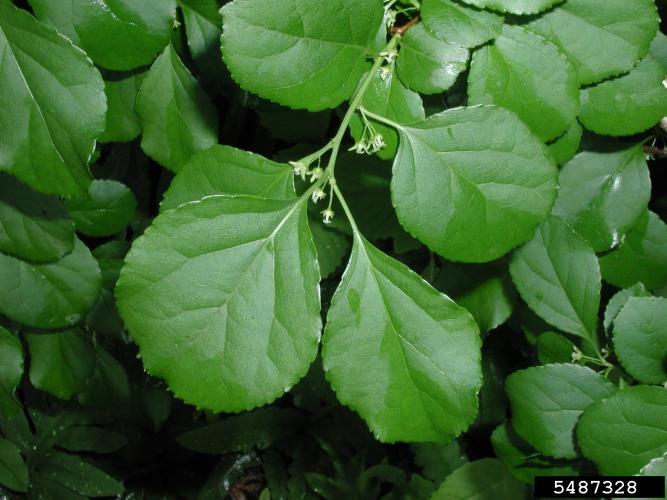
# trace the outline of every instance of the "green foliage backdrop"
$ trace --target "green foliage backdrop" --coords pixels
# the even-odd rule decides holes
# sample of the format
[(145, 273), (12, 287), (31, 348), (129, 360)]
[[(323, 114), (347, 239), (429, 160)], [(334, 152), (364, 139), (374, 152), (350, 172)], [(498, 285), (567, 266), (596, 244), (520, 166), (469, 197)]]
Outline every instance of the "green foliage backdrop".
[(663, 475), (667, 469), (667, 202), (664, 163), (667, 132), (667, 38), (660, 30), (660, 0), (0, 0), (0, 496), (77, 500), (95, 497), (217, 499), (531, 499), (534, 475)]

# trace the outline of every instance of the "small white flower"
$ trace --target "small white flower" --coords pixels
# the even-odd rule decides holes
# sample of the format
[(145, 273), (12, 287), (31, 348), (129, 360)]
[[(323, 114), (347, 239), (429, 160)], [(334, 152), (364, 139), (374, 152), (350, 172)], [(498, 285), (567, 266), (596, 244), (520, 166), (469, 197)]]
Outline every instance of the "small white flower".
[(294, 174), (295, 176), (299, 176), (304, 180), (305, 180), (305, 176), (309, 173), (308, 166), (303, 163), (299, 161), (290, 161), (289, 163), (293, 168)]
[(398, 54), (398, 52), (396, 49), (392, 49), (392, 50), (380, 52), (380, 56), (384, 57), (387, 64), (392, 64), (395, 60)]
[(357, 141), (353, 146), (348, 149), (348, 151), (353, 151), (358, 154), (363, 154), (367, 152), (368, 148), (368, 144), (366, 140), (362, 139), (362, 140)]
[(311, 197), (313, 202), (316, 203), (320, 200), (325, 199), (327, 195), (326, 194), (322, 189), (317, 189), (312, 193)]
[(321, 211), (321, 213), (323, 217), (323, 222), (326, 224), (330, 224), (335, 215), (333, 211), (329, 208), (325, 209), (326, 210)]
[(371, 149), (373, 153), (381, 149), (385, 146), (385, 142), (383, 136), (380, 134), (376, 134), (371, 138), (370, 143), (370, 149)]
[(393, 27), (396, 21), (397, 11), (396, 11), (392, 9), (385, 10), (385, 14), (384, 18), (387, 28), (389, 28)]
[(577, 362), (581, 360), (583, 356), (583, 354), (579, 349), (575, 347), (574, 350), (571, 355), (571, 360), (573, 363)]
[(317, 167), (310, 171), (311, 179), (310, 178), (311, 183), (314, 182), (322, 177), (323, 173), (323, 169), (321, 167)]

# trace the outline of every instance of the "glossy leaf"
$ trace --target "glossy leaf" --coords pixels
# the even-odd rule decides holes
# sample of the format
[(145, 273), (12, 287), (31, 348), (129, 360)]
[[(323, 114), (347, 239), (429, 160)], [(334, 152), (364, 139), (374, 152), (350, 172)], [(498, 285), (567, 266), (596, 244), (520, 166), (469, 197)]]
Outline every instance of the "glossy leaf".
[(611, 333), (612, 325), (614, 320), (627, 301), (631, 297), (649, 297), (652, 295), (647, 291), (642, 283), (638, 283), (630, 287), (626, 288), (618, 292), (610, 298), (604, 312), (604, 329), (606, 333)]
[(382, 0), (369, 0), (360, 3), (354, 0), (331, 0), (323, 3), (316, 0), (285, 0), (269, 1), (239, 0), (226, 5), (222, 10), (224, 30), (222, 38), (223, 57), (233, 77), (241, 87), (262, 97), (296, 109), (305, 108), (314, 111), (336, 107), (352, 95), (362, 74), (367, 70), (367, 57), (373, 53), (376, 37), (383, 18)]
[(169, 45), (155, 61), (148, 72), (136, 100), (136, 111), (140, 118), (143, 129), (141, 145), (144, 151), (159, 163), (177, 173), (194, 154), (218, 143), (218, 118), (209, 98), (183, 64), (173, 47)]
[(77, 231), (89, 236), (101, 237), (114, 235), (127, 227), (134, 217), (137, 203), (132, 191), (122, 183), (111, 180), (95, 180), (91, 183), (88, 193), (88, 197), (70, 198), (65, 203), (74, 221)]
[(340, 401), (359, 413), (380, 441), (446, 442), (466, 429), (475, 418), (477, 411), (477, 393), (481, 385), (480, 346), (477, 327), (469, 314), (445, 296), (439, 293), (404, 265), (382, 253), (355, 232), (352, 253), (342, 281), (334, 296), (328, 313), (322, 352), (323, 366), (327, 377)]
[(116, 287), (119, 311), (139, 347), (145, 368), (153, 375), (164, 378), (177, 396), (188, 402), (216, 411), (236, 412), (268, 403), (284, 393), (305, 374), (317, 351), (321, 325), (319, 313), (318, 276), (316, 257), (303, 200), (271, 200), (252, 197), (214, 196), (162, 213), (133, 245)]
[(29, 0), (38, 18), (51, 25), (67, 36), (77, 45), (83, 48), (96, 64), (112, 70), (126, 70), (149, 64), (153, 59), (167, 44), (170, 38), (175, 14), (175, 0), (160, 0), (152, 2), (146, 2), (142, 0), (68, 0), (64, 2), (55, 2), (51, 0)]
[(463, 47), (471, 48), (481, 45), (499, 35), (503, 24), (503, 19), (500, 15), (465, 5), (455, 0), (424, 0), (421, 6), (421, 15), (426, 28), (438, 38)]
[(20, 492), (27, 492), (29, 484), (29, 480), (28, 469), (16, 445), (10, 441), (0, 438), (0, 485), (10, 488), (12, 490)]
[(445, 293), (472, 314), (480, 328), (481, 332), (487, 332), (503, 324), (510, 316), (512, 312), (515, 293), (506, 268), (506, 264), (472, 265), (445, 263), (444, 264), (434, 282), (434, 286)]
[(496, 456), (502, 460), (513, 476), (522, 482), (529, 485), (533, 484), (535, 476), (566, 475), (577, 476), (578, 470), (570, 462), (553, 460), (540, 455), (526, 442), (517, 435), (510, 423), (506, 422), (495, 429), (491, 436), (491, 441)]
[(401, 141), (393, 169), (392, 198), (401, 224), (414, 236), (441, 255), (451, 260), (470, 262), (482, 262), (496, 259), (530, 237), (534, 229), (548, 214), (556, 194), (556, 168), (550, 161), (545, 147), (516, 116), (502, 109), (489, 106), (452, 109), (430, 117), (421, 123), (398, 127)]
[[(410, 123), (424, 120), (425, 114), (422, 101), (419, 95), (405, 87), (395, 73), (395, 64), (377, 71), (372, 79), (362, 101), (362, 106), (366, 109), (398, 123)], [(378, 156), (384, 159), (391, 159), (395, 156), (398, 145), (398, 135), (394, 129), (386, 125), (376, 123), (375, 128), (377, 132), (383, 136), (386, 145), (378, 152)], [(360, 116), (355, 116), (350, 123), (350, 129), (354, 138), (358, 140), (362, 137), (364, 125)]]
[(294, 197), (293, 176), (292, 168), (288, 165), (274, 162), (259, 155), (226, 146), (218, 145), (196, 154), (174, 179), (164, 196), (160, 206), (161, 211), (171, 209), (188, 202), (199, 200), (207, 196), (221, 194), (243, 194), (268, 198), (285, 199)]
[(71, 326), (79, 322), (95, 303), (101, 287), (101, 276), (99, 266), (83, 243), (76, 239), (74, 250), (64, 258), (52, 264), (33, 265), (5, 255), (0, 255), (0, 312), (8, 317), (25, 325), (40, 328), (55, 328)]
[[(369, 240), (374, 240), (394, 237), (401, 229), (391, 203), (390, 185), (391, 177), (391, 165), (387, 162), (375, 157), (370, 157), (349, 153), (344, 153), (339, 156), (339, 164), (336, 169), (336, 180), (350, 208), (360, 232)], [(351, 235), (351, 228), (343, 216), (334, 219), (330, 226)], [(338, 207), (338, 202), (334, 201), (335, 212), (342, 214), (342, 207)]]
[(408, 30), (400, 43), (401, 49), (397, 64), (398, 76), (407, 87), (417, 92), (428, 94), (434, 94), (442, 92), (450, 88), (456, 80), (459, 74), (466, 70), (469, 54), (468, 50), (453, 43), (437, 38), (432, 34), (420, 23)]
[(433, 495), (431, 500), (482, 500), (501, 499), (505, 500), (525, 498), (527, 493), (527, 487), (513, 477), (501, 460), (492, 458), (485, 458), (465, 464), (448, 476)]
[(533, 311), (550, 324), (566, 332), (592, 340), (596, 336), (597, 315), (600, 302), (601, 277), (599, 267), (594, 251), (584, 240), (559, 218), (551, 216), (536, 230), (533, 239), (515, 252), (510, 263), (510, 273), (519, 293)]
[(667, 285), (667, 225), (655, 213), (647, 211), (629, 231), (624, 241), (619, 248), (605, 255), (600, 258), (600, 266), (604, 280), (618, 287), (629, 287), (640, 281), (650, 290)]
[(560, 0), (462, 0), (466, 3), (481, 8), (486, 8), (503, 12), (521, 15), (530, 14), (536, 14), (545, 10), (562, 1)]
[(45, 195), (32, 190), (14, 178), (4, 173), (0, 173), (0, 251), (34, 262), (45, 262), (57, 260), (73, 250), (74, 244), (74, 227), (64, 206), (56, 197)]
[(624, 73), (632, 69), (638, 60), (645, 56), (658, 28), (658, 18), (654, 0), (638, 0), (630, 2), (626, 0), (607, 0), (601, 9), (598, 0), (567, 0), (548, 12), (530, 22), (527, 27), (541, 35), (558, 46), (566, 55), (574, 65), (580, 84), (590, 84), (606, 78)]
[(494, 104), (516, 113), (541, 140), (548, 141), (557, 138), (569, 128), (576, 117), (579, 109), (579, 92), (577, 79), (573, 67), (556, 46), (536, 34), (517, 26), (505, 25), (500, 36), (496, 38), (493, 44), (482, 47), (473, 54), (468, 82), (469, 104)]
[(96, 139), (104, 129), (106, 106), (103, 80), (89, 59), (68, 40), (44, 25), (39, 23), (26, 11), (15, 7), (7, 0), (0, 0), (0, 53), (4, 54), (0, 74), (0, 151), (0, 170), (7, 171), (32, 187), (43, 192), (64, 195), (84, 194), (90, 182), (90, 175), (87, 167)]
[(219, 454), (239, 452), (253, 448), (263, 449), (267, 448), (276, 441), (293, 433), (302, 423), (302, 415), (293, 410), (273, 408), (260, 408), (250, 412), (228, 417), (213, 423), (189, 431), (177, 437), (178, 443), (185, 447), (202, 453)]
[(574, 121), (565, 133), (555, 140), (548, 144), (549, 149), (557, 165), (563, 165), (574, 157), (578, 150), (580, 145), (583, 133), (583, 129), (578, 121)]
[(657, 124), (667, 113), (667, 89), (662, 83), (665, 78), (665, 68), (651, 56), (647, 56), (633, 69), (626, 75), (583, 89), (581, 95), (580, 121), (587, 129), (599, 134), (615, 136), (632, 135), (643, 131)]
[(539, 361), (543, 364), (560, 363), (569, 363), (572, 359), (572, 355), (575, 351), (575, 345), (568, 339), (564, 336), (553, 332), (545, 332), (537, 337), (536, 342), (537, 353)]
[(667, 298), (651, 297), (630, 297), (615, 318), (613, 324), (613, 336), (614, 350), (621, 364), (630, 375), (640, 382), (652, 384), (661, 384), (667, 381), (667, 306)]
[(77, 456), (57, 451), (51, 449), (41, 460), (39, 471), (44, 477), (62, 485), (76, 494), (89, 497), (101, 497), (118, 495), (125, 490), (118, 481), (106, 473)]
[(610, 144), (597, 151), (583, 151), (562, 167), (559, 177), (560, 190), (552, 212), (570, 224), (578, 234), (586, 239), (597, 252), (606, 251), (618, 245), (626, 234), (646, 210), (651, 193), (651, 181), (641, 144), (622, 148)]
[(350, 244), (348, 238), (343, 234), (331, 228), (329, 228), (320, 220), (318, 220), (313, 217), (309, 217), (309, 226), (313, 235), (313, 239), (316, 247), (321, 277), (325, 278), (329, 276), (339, 268), (345, 255), (349, 252)]
[(574, 428), (581, 413), (591, 404), (616, 393), (616, 387), (600, 374), (588, 368), (572, 364), (552, 364), (516, 371), (507, 378), (506, 387), (512, 410), (512, 424), (518, 434), (541, 453), (558, 458), (575, 458), (577, 454), (574, 439)]
[(57, 332), (46, 334), (35, 333), (26, 335), (26, 339), (29, 349), (31, 358), (30, 369), (30, 380), (34, 387), (50, 393), (62, 399), (69, 399), (84, 388), (86, 380), (92, 373), (95, 367), (95, 349), (90, 339), (86, 338), (80, 330), (69, 330), (64, 332)]
[(137, 137), (141, 132), (141, 122), (135, 111), (135, 103), (137, 95), (146, 74), (143, 70), (124, 73), (104, 72), (104, 81), (108, 107), (104, 132), (100, 137), (100, 142), (122, 142), (129, 141)]
[(589, 406), (581, 417), (577, 426), (577, 438), (584, 455), (595, 463), (603, 475), (630, 475), (638, 473), (643, 466), (653, 459), (661, 456), (667, 452), (667, 421), (664, 417), (667, 404), (667, 388), (652, 386), (633, 386), (618, 392), (613, 396)]
[(20, 341), (17, 336), (11, 333), (0, 325), (0, 417), (4, 418), (8, 418), (13, 416), (20, 411), (20, 405), (15, 396), (15, 391), (21, 380), (23, 373), (23, 350)]
[(220, 78), (224, 71), (220, 50), (220, 39), (222, 32), (222, 19), (219, 11), (220, 7), (218, 0), (178, 0), (178, 4), (182, 13), (190, 52), (198, 67), (209, 77)]

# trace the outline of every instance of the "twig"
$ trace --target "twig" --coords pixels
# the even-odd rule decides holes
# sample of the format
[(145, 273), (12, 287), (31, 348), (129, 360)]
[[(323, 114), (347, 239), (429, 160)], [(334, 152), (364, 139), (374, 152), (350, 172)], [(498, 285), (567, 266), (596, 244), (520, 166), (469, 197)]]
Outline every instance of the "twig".
[(402, 36), (413, 26), (420, 20), (420, 16), (417, 15), (411, 19), (404, 24), (400, 26), (395, 26), (390, 29), (391, 34), (397, 34)]
[(667, 149), (661, 149), (649, 146), (644, 146), (643, 151), (644, 149), (644, 152), (650, 155), (654, 155), (667, 156)]

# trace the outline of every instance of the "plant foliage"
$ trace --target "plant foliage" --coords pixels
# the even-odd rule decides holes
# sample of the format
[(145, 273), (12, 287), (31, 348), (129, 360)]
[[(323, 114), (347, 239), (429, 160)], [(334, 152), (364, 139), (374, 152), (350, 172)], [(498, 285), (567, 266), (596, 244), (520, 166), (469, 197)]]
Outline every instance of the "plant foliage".
[(37, 498), (338, 499), (531, 499), (535, 475), (652, 475), (667, 471), (667, 198), (664, 167), (656, 159), (667, 155), (667, 38), (659, 30), (663, 0), (100, 0), (0, 0), (0, 496)]

